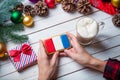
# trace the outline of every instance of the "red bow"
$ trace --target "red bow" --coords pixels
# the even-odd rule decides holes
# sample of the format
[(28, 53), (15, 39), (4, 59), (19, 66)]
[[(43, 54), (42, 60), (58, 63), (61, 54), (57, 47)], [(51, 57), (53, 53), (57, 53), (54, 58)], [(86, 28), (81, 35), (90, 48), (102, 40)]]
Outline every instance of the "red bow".
[(22, 46), (20, 50), (10, 50), (10, 56), (14, 58), (14, 62), (19, 62), (20, 60), (21, 55), (22, 53), (27, 55), (31, 55), (32, 54), (32, 50), (30, 46), (26, 44), (22, 45)]

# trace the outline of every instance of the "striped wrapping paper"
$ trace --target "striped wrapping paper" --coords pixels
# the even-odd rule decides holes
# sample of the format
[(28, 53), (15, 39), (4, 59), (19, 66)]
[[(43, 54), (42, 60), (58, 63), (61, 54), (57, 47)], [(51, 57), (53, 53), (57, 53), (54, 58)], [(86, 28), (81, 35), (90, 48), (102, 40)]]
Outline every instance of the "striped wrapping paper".
[[(10, 57), (10, 59), (13, 64), (17, 70), (17, 71), (21, 71), (29, 66), (34, 65), (32, 64), (36, 64), (37, 60), (37, 58), (36, 54), (33, 50), (32, 48), (32, 54), (30, 55), (28, 55), (21, 53), (20, 61), (18, 62), (14, 62), (14, 58), (12, 57)], [(12, 49), (11, 50), (20, 50), (22, 46), (22, 45), (26, 44), (30, 46), (29, 42), (25, 42), (25, 43), (18, 45), (16, 48)], [(8, 54), (10, 55), (10, 50), (9, 50)]]

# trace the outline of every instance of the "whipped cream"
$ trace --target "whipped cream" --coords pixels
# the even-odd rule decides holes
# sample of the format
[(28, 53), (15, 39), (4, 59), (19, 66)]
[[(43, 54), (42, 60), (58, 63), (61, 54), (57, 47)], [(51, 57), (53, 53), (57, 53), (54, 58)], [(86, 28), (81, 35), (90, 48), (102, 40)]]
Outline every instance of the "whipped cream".
[(98, 32), (99, 26), (98, 28), (98, 24), (94, 19), (86, 17), (87, 18), (84, 18), (80, 20), (79, 21), (77, 24), (77, 31), (81, 37), (86, 38), (92, 38), (96, 36)]

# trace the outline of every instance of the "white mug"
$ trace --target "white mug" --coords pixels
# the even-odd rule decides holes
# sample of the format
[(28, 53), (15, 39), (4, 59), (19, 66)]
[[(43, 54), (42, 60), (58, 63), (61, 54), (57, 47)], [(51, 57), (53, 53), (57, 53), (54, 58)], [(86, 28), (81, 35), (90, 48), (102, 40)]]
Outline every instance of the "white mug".
[(80, 41), (80, 44), (83, 45), (87, 45), (91, 44), (98, 33), (99, 32), (99, 28), (102, 24), (102, 29), (104, 26), (104, 22), (97, 23), (97, 21), (93, 19), (88, 17), (85, 17), (83, 18), (78, 21), (76, 26), (77, 36), (78, 41)]

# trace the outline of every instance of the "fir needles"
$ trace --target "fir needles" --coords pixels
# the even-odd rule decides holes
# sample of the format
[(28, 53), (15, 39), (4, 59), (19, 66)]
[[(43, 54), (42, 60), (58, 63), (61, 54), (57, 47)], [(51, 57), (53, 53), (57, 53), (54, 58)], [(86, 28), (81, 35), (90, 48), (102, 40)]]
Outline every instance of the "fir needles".
[(5, 43), (9, 41), (7, 40), (11, 40), (16, 43), (20, 43), (24, 42), (28, 40), (28, 37), (24, 35), (19, 35), (14, 32), (23, 31), (24, 30), (24, 26), (21, 24), (7, 24), (1, 27), (0, 28), (0, 42), (5, 42)]
[(10, 21), (11, 13), (10, 11), (16, 6), (21, 3), (19, 2), (22, 0), (0, 0), (0, 42), (4, 42), (7, 43), (9, 39), (10, 40), (11, 40), (16, 43), (20, 43), (24, 42), (28, 40), (28, 37), (25, 35), (19, 35), (14, 32), (23, 31), (24, 30), (24, 26), (21, 24), (15, 24)]

